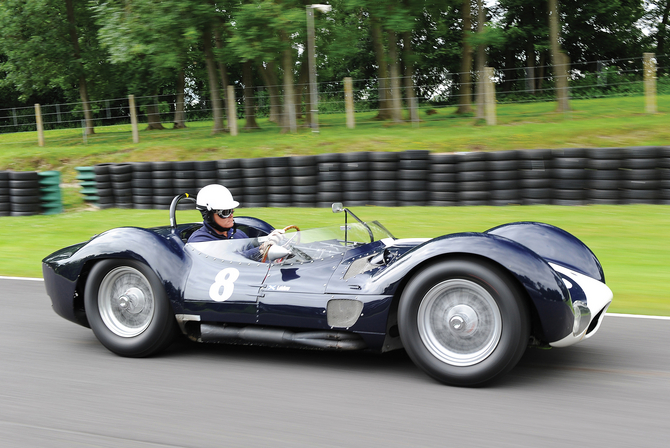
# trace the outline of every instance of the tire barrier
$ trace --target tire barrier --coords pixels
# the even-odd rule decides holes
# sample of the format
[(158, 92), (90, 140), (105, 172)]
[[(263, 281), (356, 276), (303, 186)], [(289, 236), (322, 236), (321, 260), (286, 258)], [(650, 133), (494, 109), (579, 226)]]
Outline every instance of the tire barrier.
[(84, 197), (85, 202), (93, 204), (97, 204), (98, 200), (97, 188), (96, 184), (94, 168), (92, 167), (76, 167), (77, 174), (76, 178), (79, 182), (81, 188), (80, 192)]
[(15, 172), (9, 171), (9, 180), (10, 212), (11, 216), (27, 216), (41, 213), (41, 202), (40, 191), (39, 174), (33, 171), (25, 172)]
[[(167, 209), (173, 196), (184, 191), (194, 195), (204, 186), (213, 183), (224, 184), (244, 207), (329, 207), (334, 202), (342, 202), (348, 206), (376, 205), (381, 206), (536, 205), (630, 204), (639, 203), (670, 204), (670, 147), (632, 147), (628, 148), (572, 148), (560, 150), (545, 149), (435, 154), (421, 150), (394, 152), (362, 152), (283, 157), (186, 162), (149, 162), (95, 165), (94, 170), (100, 208), (112, 206)], [(2, 195), (3, 180), (0, 176), (0, 199), (7, 195)]]
[(0, 216), (10, 216), (11, 212), (10, 192), (9, 183), (9, 173), (6, 171), (0, 171)]
[(46, 171), (44, 172), (39, 172), (40, 195), (42, 211), (43, 214), (57, 214), (63, 212), (62, 198), (60, 186), (60, 172), (56, 171)]

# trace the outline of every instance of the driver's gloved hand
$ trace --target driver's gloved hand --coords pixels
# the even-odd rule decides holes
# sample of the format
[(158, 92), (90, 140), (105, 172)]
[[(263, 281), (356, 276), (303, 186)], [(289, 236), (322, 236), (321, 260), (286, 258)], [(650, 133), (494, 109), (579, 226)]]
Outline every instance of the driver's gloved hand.
[(285, 232), (283, 229), (274, 229), (268, 236), (265, 243), (264, 244), (268, 243), (271, 244), (277, 244), (282, 238)]

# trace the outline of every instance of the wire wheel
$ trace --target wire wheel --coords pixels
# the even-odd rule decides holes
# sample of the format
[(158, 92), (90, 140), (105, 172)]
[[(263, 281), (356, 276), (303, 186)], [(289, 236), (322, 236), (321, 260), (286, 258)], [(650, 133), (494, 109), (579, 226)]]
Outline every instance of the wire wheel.
[(419, 334), (424, 344), (430, 353), (441, 361), (454, 366), (470, 366), (478, 363), (490, 356), (499, 343), (502, 332), (502, 317), (497, 303), (488, 291), (481, 286), (471, 281), (463, 279), (450, 279), (437, 284), (426, 293), (418, 309), (417, 320)]
[(129, 338), (135, 337), (143, 333), (149, 326), (153, 319), (155, 307), (155, 300), (150, 283), (141, 272), (131, 266), (121, 266), (110, 270), (100, 283), (98, 298), (98, 306), (101, 319), (109, 330), (120, 337)]

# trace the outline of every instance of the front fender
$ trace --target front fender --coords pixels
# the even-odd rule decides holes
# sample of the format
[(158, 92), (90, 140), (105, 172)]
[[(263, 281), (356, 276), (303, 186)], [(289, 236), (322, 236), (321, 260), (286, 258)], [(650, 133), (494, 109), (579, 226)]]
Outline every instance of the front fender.
[(579, 239), (564, 230), (549, 224), (534, 222), (518, 222), (503, 225), (490, 229), (485, 233), (498, 235), (515, 241), (527, 247), (549, 262), (554, 262), (580, 272), (605, 284), (605, 278), (603, 270), (599, 261), (593, 252)]
[(544, 335), (547, 341), (559, 340), (571, 333), (573, 329), (574, 315), (569, 292), (560, 277), (543, 258), (528, 248), (514, 241), (494, 234), (480, 233), (462, 233), (443, 236), (428, 241), (414, 248), (384, 269), (377, 271), (371, 278), (365, 293), (378, 294), (393, 294), (404, 278), (408, 278), (425, 264), (446, 256), (472, 255), (488, 259), (502, 266), (515, 277), (526, 291), (538, 314)]

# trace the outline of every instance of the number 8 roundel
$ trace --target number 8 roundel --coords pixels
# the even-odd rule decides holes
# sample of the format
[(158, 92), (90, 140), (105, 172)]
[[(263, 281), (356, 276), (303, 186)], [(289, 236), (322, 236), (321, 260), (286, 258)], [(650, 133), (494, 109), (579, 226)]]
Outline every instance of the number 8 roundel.
[(239, 271), (234, 268), (226, 268), (219, 272), (215, 278), (215, 282), (211, 286), (209, 290), (209, 295), (212, 300), (219, 302), (225, 301), (232, 296), (234, 289), (234, 283), (239, 276)]

